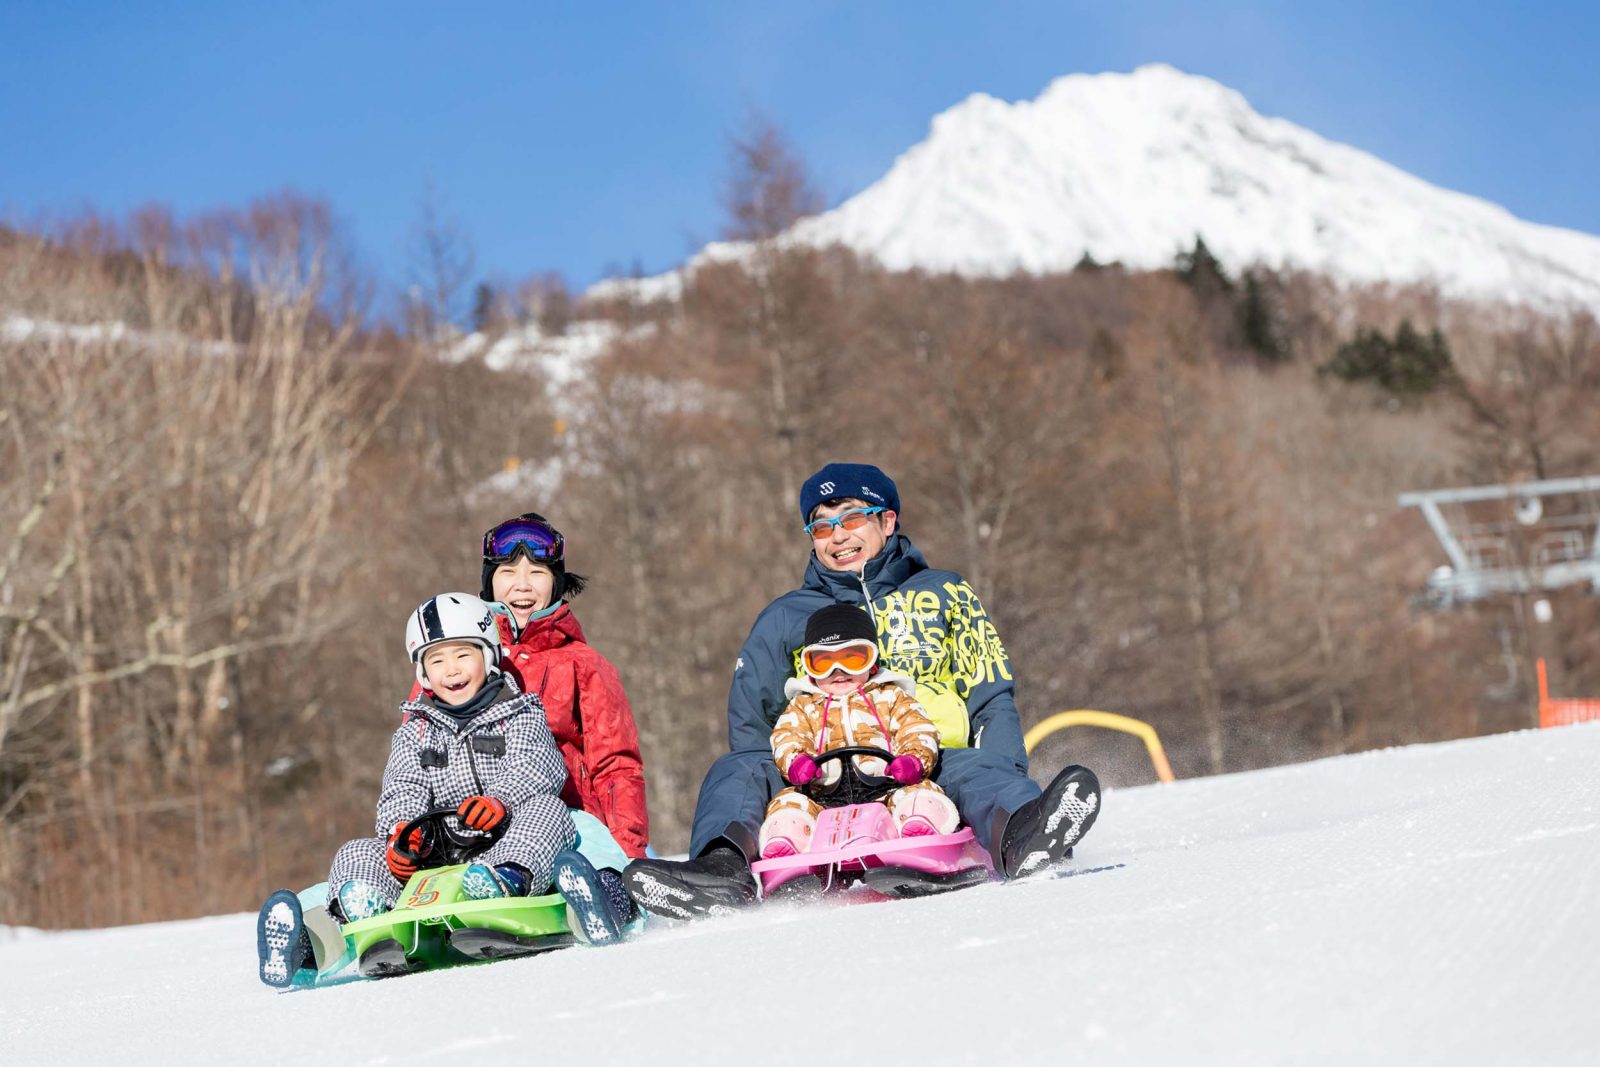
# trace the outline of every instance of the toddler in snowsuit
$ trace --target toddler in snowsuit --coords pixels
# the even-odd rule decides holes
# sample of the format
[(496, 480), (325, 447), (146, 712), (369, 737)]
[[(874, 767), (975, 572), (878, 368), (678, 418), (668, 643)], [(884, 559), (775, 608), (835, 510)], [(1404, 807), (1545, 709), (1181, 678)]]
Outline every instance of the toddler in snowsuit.
[[(774, 759), (781, 774), (794, 786), (835, 782), (845, 771), (837, 760), (820, 766), (815, 757), (844, 746), (865, 745), (887, 749), (894, 758), (851, 757), (861, 773), (892, 778), (901, 786), (883, 799), (901, 836), (954, 833), (959, 827), (959, 815), (953, 802), (929, 779), (939, 754), (939, 732), (915, 698), (912, 679), (878, 667), (875, 626), (864, 609), (837, 603), (816, 611), (808, 618), (801, 657), (803, 677), (789, 679), (784, 690), (790, 701), (778, 719), (771, 736)], [(768, 805), (758, 842), (763, 859), (807, 852), (822, 806), (796, 787), (782, 789)]]

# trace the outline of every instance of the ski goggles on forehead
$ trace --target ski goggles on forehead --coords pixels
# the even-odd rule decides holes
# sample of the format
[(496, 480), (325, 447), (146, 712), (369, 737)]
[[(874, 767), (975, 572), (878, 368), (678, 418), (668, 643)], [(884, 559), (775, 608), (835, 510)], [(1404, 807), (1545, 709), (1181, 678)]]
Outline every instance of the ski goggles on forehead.
[(525, 550), (534, 561), (545, 563), (557, 562), (563, 560), (564, 542), (561, 534), (547, 524), (535, 520), (518, 518), (506, 521), (494, 527), (484, 535), (482, 553), (485, 561), (500, 562), (508, 560), (519, 550)]
[(872, 516), (883, 512), (885, 508), (878, 506), (850, 510), (832, 518), (819, 518), (807, 524), (804, 529), (814, 540), (824, 540), (831, 537), (835, 526), (846, 531), (853, 531), (864, 527)]
[(802, 652), (802, 663), (807, 675), (816, 678), (824, 678), (838, 668), (852, 675), (863, 674), (872, 668), (878, 657), (878, 651), (875, 643), (861, 639), (841, 646), (827, 647), (816, 645), (807, 646)]

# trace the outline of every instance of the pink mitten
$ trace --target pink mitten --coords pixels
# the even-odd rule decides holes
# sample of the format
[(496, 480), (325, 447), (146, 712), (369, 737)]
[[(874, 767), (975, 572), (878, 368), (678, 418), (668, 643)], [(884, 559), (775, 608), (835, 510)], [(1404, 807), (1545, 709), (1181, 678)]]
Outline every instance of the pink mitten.
[(905, 754), (896, 757), (887, 764), (887, 772), (890, 777), (903, 785), (911, 785), (921, 781), (925, 777), (921, 762), (914, 756)]
[(789, 766), (787, 777), (792, 784), (798, 786), (803, 786), (815, 780), (819, 772), (818, 764), (810, 754), (802, 753), (794, 757)]

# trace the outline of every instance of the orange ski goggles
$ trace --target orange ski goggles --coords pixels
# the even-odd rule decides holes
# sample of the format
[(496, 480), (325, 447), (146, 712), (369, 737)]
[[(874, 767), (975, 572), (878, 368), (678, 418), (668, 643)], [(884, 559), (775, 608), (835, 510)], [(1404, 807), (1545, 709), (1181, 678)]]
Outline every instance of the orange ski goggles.
[(870, 670), (877, 660), (878, 651), (875, 643), (859, 639), (844, 645), (828, 647), (817, 645), (807, 646), (802, 652), (802, 664), (807, 675), (814, 678), (824, 678), (839, 668), (851, 675), (860, 675)]

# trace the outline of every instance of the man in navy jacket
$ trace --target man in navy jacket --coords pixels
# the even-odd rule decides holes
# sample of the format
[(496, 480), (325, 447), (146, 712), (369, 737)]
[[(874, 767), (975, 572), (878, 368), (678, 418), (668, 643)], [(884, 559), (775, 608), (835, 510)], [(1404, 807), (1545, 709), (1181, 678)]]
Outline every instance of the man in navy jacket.
[(766, 805), (785, 784), (772, 760), (771, 731), (786, 702), (783, 684), (796, 673), (806, 620), (814, 610), (835, 603), (855, 605), (873, 614), (884, 664), (915, 679), (918, 699), (940, 730), (943, 752), (935, 778), (1008, 878), (1031, 874), (1063, 859), (1099, 813), (1099, 786), (1091, 771), (1069, 766), (1041, 793), (1029, 773), (1010, 664), (995, 628), (971, 587), (956, 573), (931, 568), (910, 540), (898, 530), (900, 500), (893, 481), (874, 465), (833, 463), (807, 479), (800, 492), (800, 512), (814, 547), (801, 587), (776, 599), (759, 615), (740, 653), (729, 692), (729, 752), (714, 763), (699, 791), (688, 861), (637, 860), (625, 872), (630, 890), (645, 909), (680, 919), (753, 902), (757, 894), (749, 868)]

